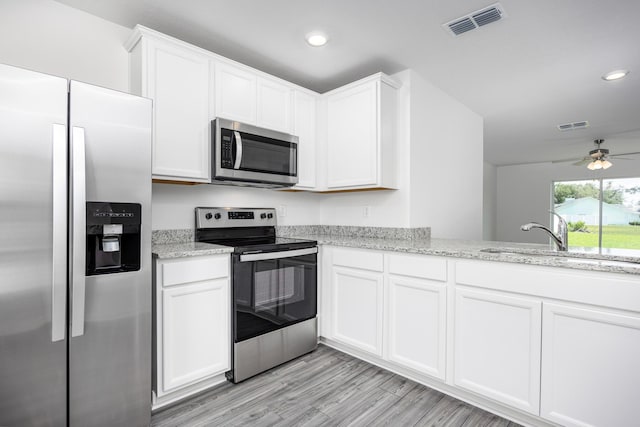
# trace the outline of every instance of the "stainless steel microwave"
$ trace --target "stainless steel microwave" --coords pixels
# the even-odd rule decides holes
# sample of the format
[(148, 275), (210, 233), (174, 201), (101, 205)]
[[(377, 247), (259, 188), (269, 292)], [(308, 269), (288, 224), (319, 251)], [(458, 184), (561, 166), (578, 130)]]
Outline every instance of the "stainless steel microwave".
[(294, 186), (298, 181), (298, 137), (288, 134), (221, 118), (217, 118), (211, 122), (212, 148), (212, 183), (262, 187), (273, 188)]

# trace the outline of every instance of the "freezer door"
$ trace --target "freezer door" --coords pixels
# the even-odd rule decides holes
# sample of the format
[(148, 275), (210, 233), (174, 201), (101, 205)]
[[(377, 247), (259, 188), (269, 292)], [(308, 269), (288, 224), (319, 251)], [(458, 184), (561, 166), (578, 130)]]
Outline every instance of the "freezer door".
[(67, 351), (66, 332), (66, 210), (67, 80), (0, 64), (0, 426), (66, 426)]
[[(109, 426), (148, 426), (150, 422), (151, 384), (151, 208), (151, 127), (152, 113), (150, 100), (73, 81), (70, 84), (70, 118), (71, 198), (70, 241), (75, 242), (70, 249), (70, 290), (71, 330), (69, 342), (69, 426), (74, 427)], [(87, 202), (140, 203), (142, 221), (140, 247), (142, 256), (139, 271), (132, 271), (86, 276), (85, 219)]]

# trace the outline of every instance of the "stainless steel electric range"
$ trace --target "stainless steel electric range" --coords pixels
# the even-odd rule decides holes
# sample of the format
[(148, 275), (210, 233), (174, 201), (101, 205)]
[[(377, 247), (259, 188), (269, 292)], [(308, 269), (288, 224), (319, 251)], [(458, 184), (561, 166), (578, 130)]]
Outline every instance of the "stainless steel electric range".
[(235, 247), (231, 261), (232, 283), (232, 369), (226, 374), (229, 380), (236, 383), (311, 351), (317, 347), (317, 241), (277, 237), (275, 229), (276, 223), (276, 209), (264, 208), (211, 208), (197, 207), (195, 213), (196, 241)]

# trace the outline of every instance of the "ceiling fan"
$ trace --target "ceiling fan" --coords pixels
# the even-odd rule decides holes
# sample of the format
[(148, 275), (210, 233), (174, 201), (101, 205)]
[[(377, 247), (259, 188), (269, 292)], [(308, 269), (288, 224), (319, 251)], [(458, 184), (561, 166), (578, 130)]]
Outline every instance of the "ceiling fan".
[(590, 170), (607, 169), (613, 165), (608, 159), (625, 160), (634, 160), (632, 159), (621, 156), (626, 156), (640, 154), (640, 152), (631, 152), (616, 154), (610, 154), (609, 149), (600, 147), (604, 143), (604, 139), (596, 139), (594, 142), (596, 148), (590, 151), (587, 156), (579, 159), (569, 159), (554, 161), (554, 163), (573, 161), (572, 165), (577, 166), (588, 164), (587, 166)]

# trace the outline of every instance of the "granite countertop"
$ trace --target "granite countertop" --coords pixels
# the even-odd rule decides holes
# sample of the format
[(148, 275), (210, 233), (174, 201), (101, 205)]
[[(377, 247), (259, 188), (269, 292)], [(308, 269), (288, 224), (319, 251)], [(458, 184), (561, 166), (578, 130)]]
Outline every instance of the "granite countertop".
[(160, 259), (166, 259), (175, 258), (220, 254), (230, 253), (234, 250), (232, 247), (198, 242), (183, 242), (179, 243), (152, 244), (152, 252), (154, 256)]
[[(640, 275), (640, 250), (609, 249), (603, 254), (598, 254), (596, 248), (572, 248), (567, 252), (556, 252), (549, 245), (488, 241), (479, 241), (430, 238), (430, 228), (402, 229), (367, 227), (318, 226), (278, 226), (276, 232), (279, 236), (315, 240), (321, 245), (326, 245), (449, 257), (567, 268), (580, 270), (597, 271)], [(156, 257), (162, 259), (228, 253), (232, 252), (234, 248), (218, 245), (193, 242), (193, 230), (189, 229), (154, 231), (152, 251)]]
[[(390, 251), (460, 258), (568, 268), (582, 270), (610, 272), (640, 275), (640, 250), (611, 250), (605, 254), (599, 254), (592, 248), (573, 248), (567, 252), (556, 252), (547, 245), (488, 241), (477, 241), (446, 239), (398, 239), (338, 236), (318, 234), (298, 234), (291, 237), (317, 240), (319, 244), (386, 251)], [(482, 251), (487, 249), (500, 251), (499, 253)]]

